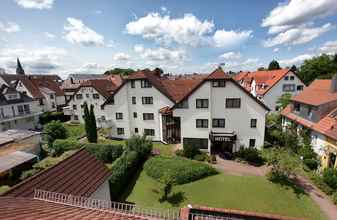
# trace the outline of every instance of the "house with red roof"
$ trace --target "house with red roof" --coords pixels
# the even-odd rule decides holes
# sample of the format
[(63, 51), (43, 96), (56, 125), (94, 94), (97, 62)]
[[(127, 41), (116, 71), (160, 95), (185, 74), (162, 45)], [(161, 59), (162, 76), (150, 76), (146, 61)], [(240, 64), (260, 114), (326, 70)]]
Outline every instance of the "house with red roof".
[(88, 106), (93, 105), (96, 118), (96, 122), (98, 127), (110, 127), (107, 117), (108, 112), (104, 111), (103, 103), (121, 86), (123, 81), (121, 77), (116, 75), (100, 79), (90, 79), (82, 81), (73, 93), (68, 102), (66, 107), (63, 108), (65, 115), (69, 115), (71, 117), (71, 121), (75, 123), (84, 123), (84, 119), (83, 117), (84, 113), (83, 106), (86, 102)]
[(293, 97), (292, 97), (291, 102), (286, 108), (282, 110), (281, 114), (283, 117), (283, 127), (285, 128), (291, 124), (295, 124), (299, 128), (305, 128), (310, 131), (311, 143), (316, 153), (320, 154), (323, 167), (337, 167), (336, 157), (337, 153), (337, 75), (331, 79), (317, 79), (301, 92)]
[(292, 95), (292, 96), (297, 94), (302, 91), (305, 85), (295, 72), (288, 69), (282, 69), (278, 70), (267, 70), (251, 72), (240, 72), (233, 77), (237, 82), (256, 97), (261, 100), (273, 111), (278, 111), (280, 106), (277, 103), (277, 101), (283, 94), (288, 93)]
[(149, 70), (138, 71), (128, 76), (121, 85), (107, 100), (102, 106), (111, 124), (111, 137), (119, 139), (126, 139), (134, 135), (145, 135), (156, 141), (160, 141), (164, 143), (172, 143), (193, 144), (208, 152), (218, 151), (232, 153), (242, 147), (262, 147), (264, 140), (265, 118), (269, 108), (241, 86), (221, 69), (217, 69), (211, 73), (203, 75), (196, 74), (184, 77), (163, 75)]

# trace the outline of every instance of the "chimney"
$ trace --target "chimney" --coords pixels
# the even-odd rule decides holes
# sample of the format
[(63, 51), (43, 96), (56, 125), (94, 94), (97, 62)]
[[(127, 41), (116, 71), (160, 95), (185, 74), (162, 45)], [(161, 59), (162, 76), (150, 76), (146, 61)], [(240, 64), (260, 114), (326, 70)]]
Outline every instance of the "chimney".
[(331, 80), (330, 91), (332, 93), (333, 93), (337, 92), (337, 74), (335, 74), (332, 78)]

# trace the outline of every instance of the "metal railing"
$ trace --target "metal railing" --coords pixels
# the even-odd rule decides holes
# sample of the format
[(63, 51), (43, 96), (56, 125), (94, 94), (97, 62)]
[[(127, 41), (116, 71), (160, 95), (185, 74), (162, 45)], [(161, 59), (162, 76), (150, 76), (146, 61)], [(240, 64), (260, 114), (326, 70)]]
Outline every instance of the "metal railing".
[(245, 220), (248, 218), (240, 217), (224, 216), (211, 215), (195, 213), (189, 213), (189, 220)]
[(151, 208), (141, 207), (134, 204), (130, 204), (110, 201), (105, 200), (101, 200), (84, 197), (76, 196), (60, 193), (52, 192), (36, 189), (34, 193), (34, 199), (51, 202), (82, 208), (98, 210), (117, 213), (128, 215), (144, 217), (149, 217), (154, 219), (175, 220), (179, 220), (180, 218), (179, 211), (169, 209), (165, 210)]

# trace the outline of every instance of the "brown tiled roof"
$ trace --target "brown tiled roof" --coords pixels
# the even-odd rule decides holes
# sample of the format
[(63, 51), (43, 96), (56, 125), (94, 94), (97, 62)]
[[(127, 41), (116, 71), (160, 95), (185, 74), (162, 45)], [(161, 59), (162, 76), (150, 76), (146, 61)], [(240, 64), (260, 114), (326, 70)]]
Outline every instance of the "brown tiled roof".
[[(243, 86), (246, 90), (250, 91), (251, 89), (251, 84), (252, 80), (255, 80), (256, 84), (257, 84), (257, 94), (262, 95), (266, 93), (284, 77), (290, 70), (288, 69), (281, 69), (277, 70), (267, 70), (251, 72), (242, 72), (233, 77), (237, 81), (243, 81)], [(264, 87), (259, 87), (258, 85), (264, 85)]]
[(84, 87), (92, 87), (103, 96), (106, 98), (107, 98), (114, 93), (114, 92), (118, 87), (118, 85), (115, 85), (111, 80), (105, 79), (94, 79), (90, 80), (87, 80), (80, 84), (80, 85), (75, 93), (81, 88)]
[(42, 78), (29, 78), (36, 87), (39, 88), (39, 89), (44, 87), (49, 89), (55, 92), (56, 96), (63, 96), (64, 94), (64, 93), (61, 89), (59, 84), (53, 80), (51, 79), (40, 77)]
[(221, 79), (225, 79), (229, 78), (227, 74), (226, 76), (226, 74), (221, 68), (217, 68), (217, 69), (212, 72), (212, 73), (208, 75), (207, 79), (214, 79), (212, 80)]
[(317, 79), (314, 81), (300, 93), (292, 98), (293, 101), (295, 101), (311, 105), (316, 106), (329, 102), (333, 101), (337, 101), (337, 92), (331, 93), (330, 90), (331, 80), (327, 79)]
[(5, 196), (20, 197), (33, 197), (35, 189), (39, 189), (44, 190), (81, 196), (88, 197), (107, 179), (110, 173), (104, 164), (84, 149), (82, 149), (56, 165), (33, 176), (16, 185), (4, 194)]
[(0, 197), (0, 204), (1, 210), (0, 219), (3, 220), (85, 220), (83, 219), (92, 220), (126, 220), (147, 219), (144, 217), (139, 217), (132, 215), (124, 214), (115, 212), (96, 209), (82, 208), (68, 205), (28, 198)]

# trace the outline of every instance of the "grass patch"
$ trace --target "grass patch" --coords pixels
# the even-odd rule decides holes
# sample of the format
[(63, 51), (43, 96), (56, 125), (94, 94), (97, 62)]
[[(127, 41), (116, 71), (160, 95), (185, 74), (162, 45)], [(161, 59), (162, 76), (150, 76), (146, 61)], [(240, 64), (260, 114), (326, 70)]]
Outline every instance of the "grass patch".
[(226, 208), (278, 214), (297, 217), (302, 217), (314, 220), (321, 220), (326, 219), (320, 211), (319, 207), (311, 200), (309, 196), (303, 193), (295, 193), (291, 187), (285, 187), (278, 184), (273, 184), (263, 177), (247, 176), (233, 176), (221, 174), (212, 176), (187, 184), (174, 186), (172, 192), (169, 197), (168, 201), (160, 203), (159, 201), (161, 194), (158, 192), (161, 187), (161, 183), (150, 177), (143, 171), (140, 175), (135, 185), (128, 196), (126, 200), (146, 207), (165, 208), (178, 208), (188, 205), (186, 204), (202, 205), (211, 207)]
[(158, 142), (153, 142), (153, 149), (158, 150), (160, 153), (160, 155), (167, 156), (174, 156), (174, 145), (170, 144), (165, 144)]
[(158, 156), (148, 159), (144, 165), (144, 169), (146, 174), (159, 181), (165, 174), (170, 175), (173, 180), (173, 184), (182, 184), (190, 182), (212, 175), (217, 174), (217, 171), (212, 167), (207, 164), (186, 159), (179, 157), (171, 157)]
[(68, 137), (71, 138), (79, 138), (83, 136), (84, 134), (85, 136), (85, 129), (83, 124), (76, 124), (68, 123), (64, 123), (64, 125), (68, 133)]

